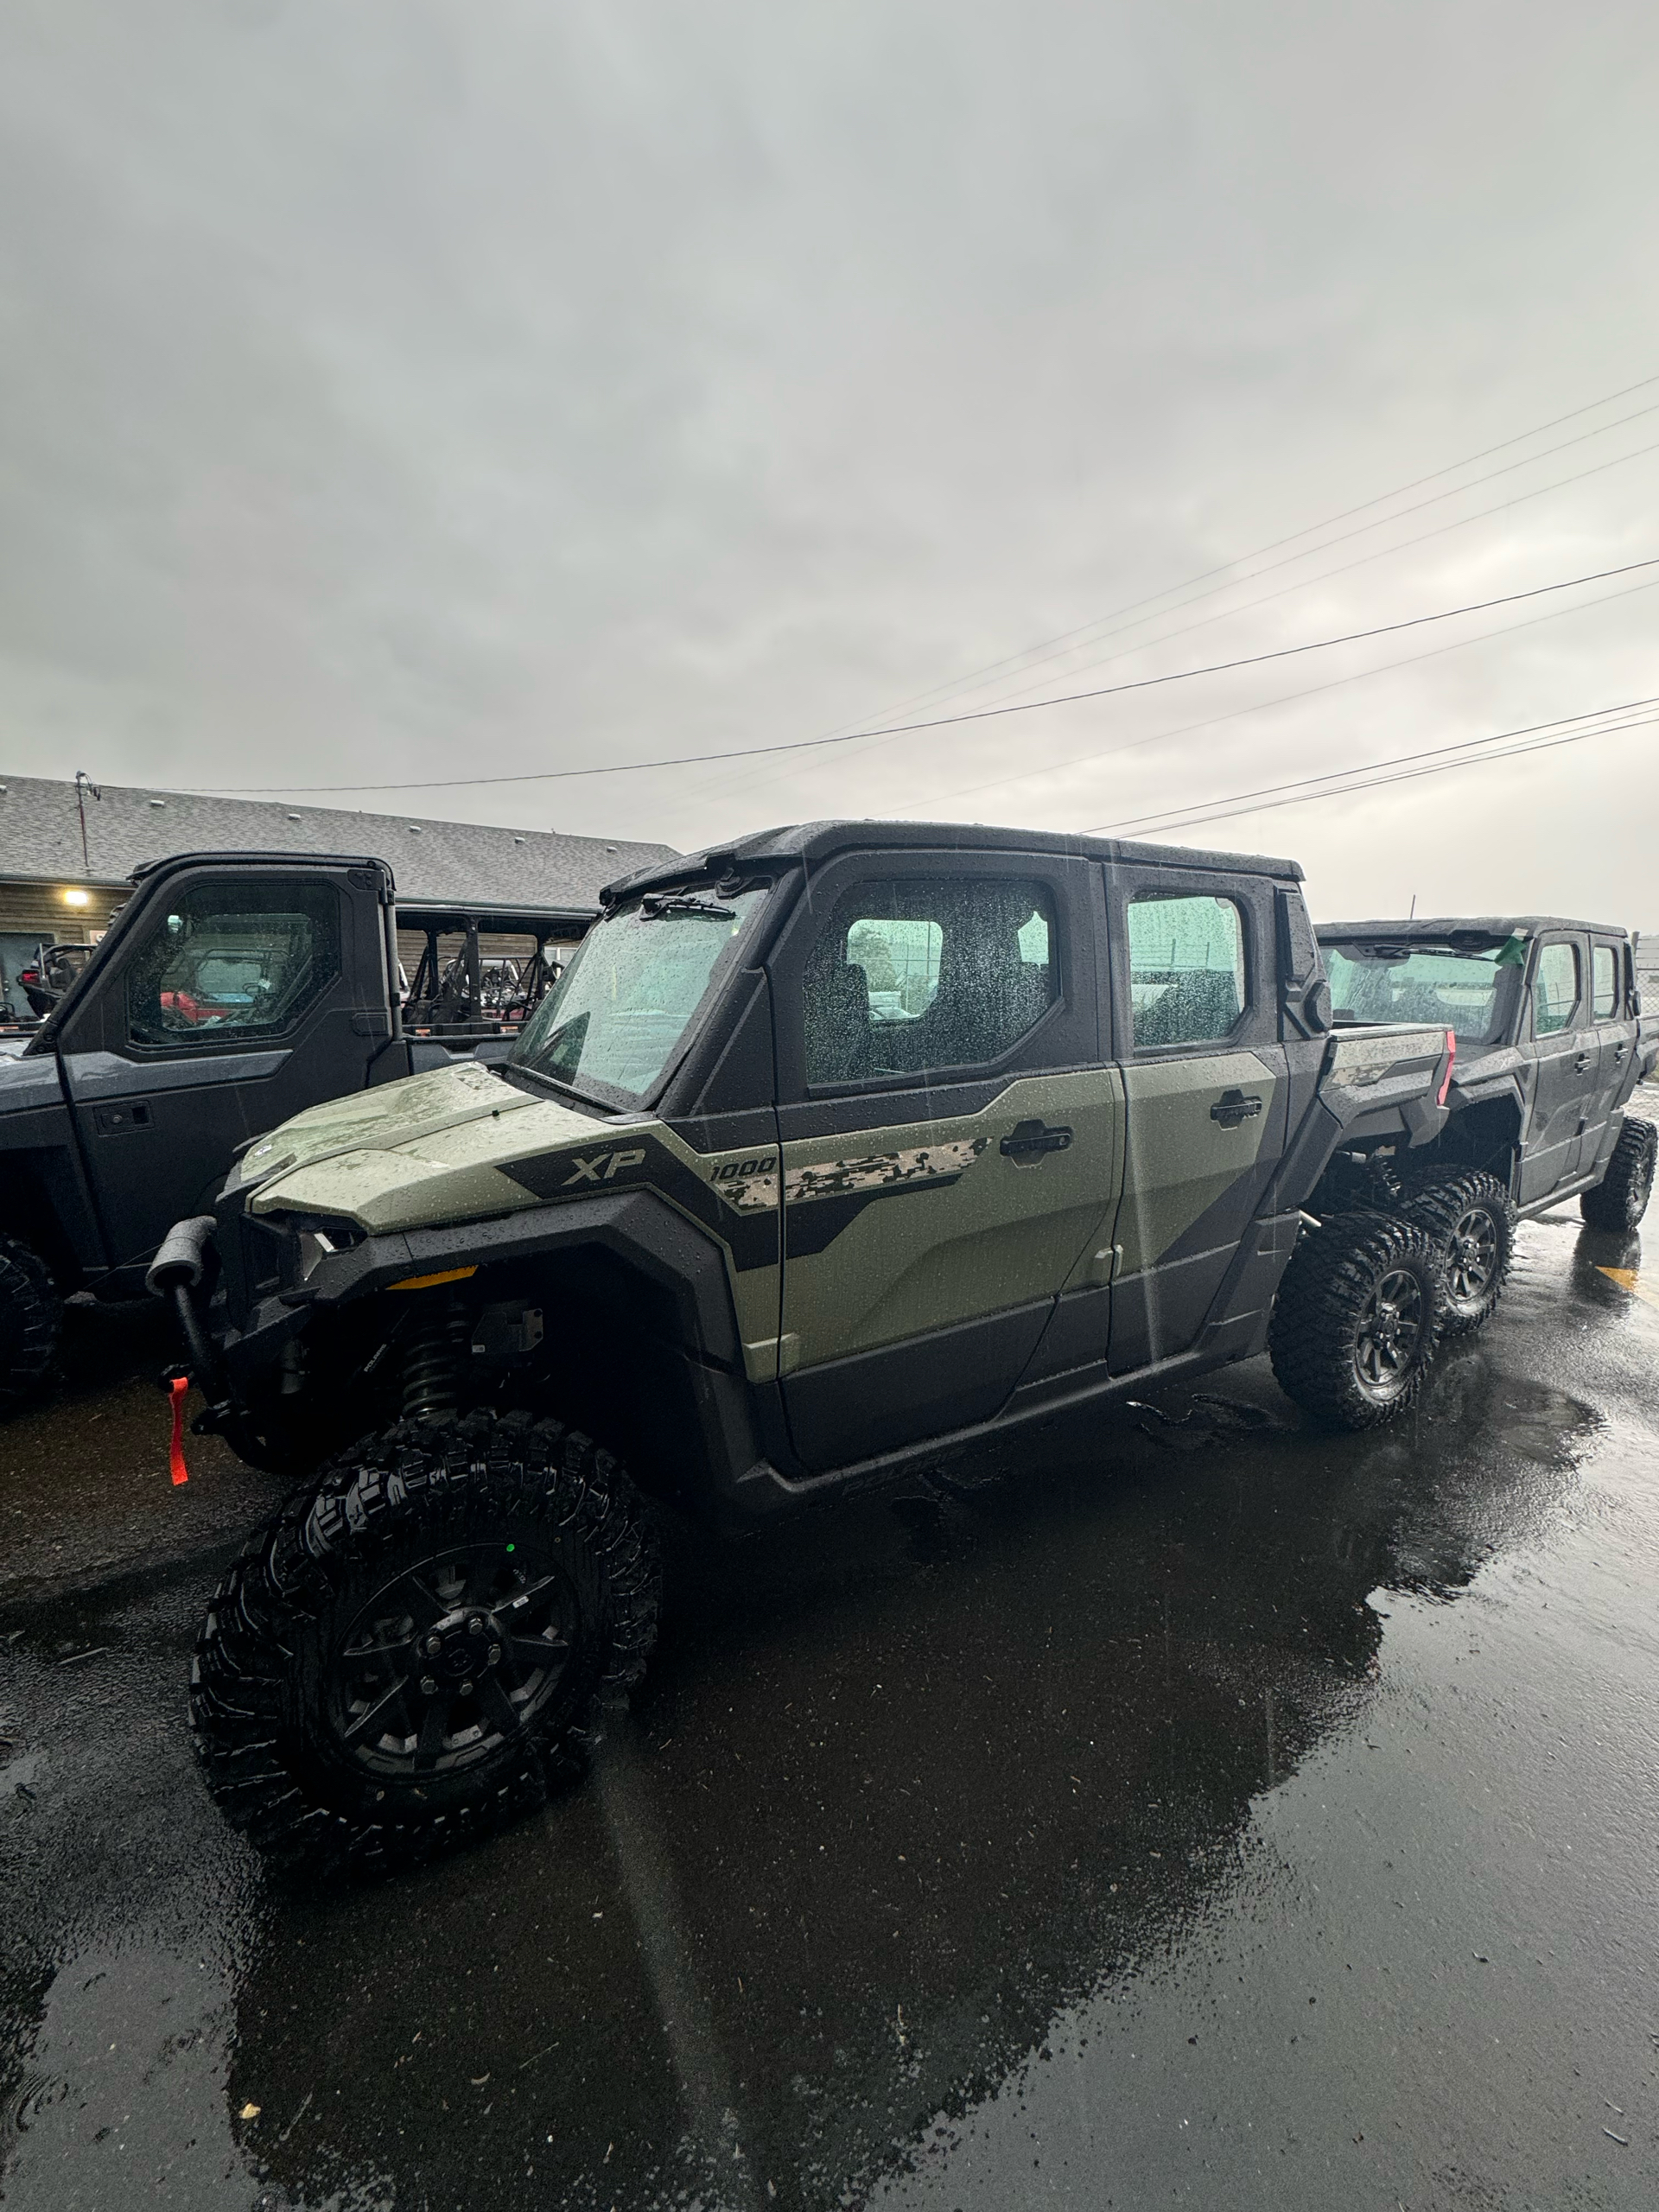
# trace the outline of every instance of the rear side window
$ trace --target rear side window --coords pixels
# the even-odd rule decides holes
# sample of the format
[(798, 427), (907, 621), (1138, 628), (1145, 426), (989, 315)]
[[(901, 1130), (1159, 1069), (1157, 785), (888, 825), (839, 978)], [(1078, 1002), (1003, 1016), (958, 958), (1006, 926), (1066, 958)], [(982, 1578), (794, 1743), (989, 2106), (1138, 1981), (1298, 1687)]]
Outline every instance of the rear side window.
[(1592, 947), (1592, 986), (1594, 1014), (1598, 1019), (1609, 1019), (1618, 1012), (1618, 963), (1616, 949), (1609, 944), (1597, 942)]
[(1580, 994), (1580, 957), (1576, 944), (1557, 940), (1541, 947), (1534, 987), (1534, 1033), (1541, 1038), (1566, 1029), (1573, 1020)]
[(134, 958), (127, 985), (128, 1034), (135, 1044), (175, 1047), (279, 1036), (292, 1027), (340, 974), (340, 918), (339, 894), (327, 884), (268, 881), (233, 884), (197, 883), (186, 890), (157, 924)]
[(1141, 1048), (1219, 1040), (1227, 1037), (1240, 1020), (1248, 997), (1243, 919), (1236, 902), (1220, 895), (1148, 895), (1130, 899), (1127, 909), (1135, 1045)]
[(1035, 880), (925, 877), (867, 881), (842, 897), (809, 957), (804, 982), (805, 1063), (809, 1084), (832, 1084), (988, 1064), (999, 1058), (1038, 1023), (1060, 996), (1053, 901), (1046, 887)]

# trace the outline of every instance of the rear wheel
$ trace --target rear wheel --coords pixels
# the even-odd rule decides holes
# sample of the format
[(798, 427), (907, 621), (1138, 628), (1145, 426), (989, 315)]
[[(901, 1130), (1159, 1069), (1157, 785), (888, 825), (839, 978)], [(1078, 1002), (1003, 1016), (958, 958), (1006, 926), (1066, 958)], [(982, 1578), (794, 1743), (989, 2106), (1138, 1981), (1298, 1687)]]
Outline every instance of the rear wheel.
[(1289, 1397), (1332, 1427), (1363, 1430), (1391, 1419), (1414, 1403), (1421, 1389), (1440, 1335), (1443, 1298), (1440, 1257), (1427, 1230), (1402, 1217), (1357, 1213), (1333, 1217), (1300, 1243), (1281, 1281), (1269, 1328), (1268, 1348), (1275, 1378)]
[(62, 1320), (61, 1302), (46, 1263), (29, 1246), (10, 1236), (0, 1236), (0, 1415), (18, 1409), (38, 1390), (49, 1372), (59, 1345)]
[(1600, 1185), (1580, 1195), (1581, 1217), (1592, 1227), (1617, 1233), (1633, 1230), (1643, 1219), (1651, 1192), (1659, 1148), (1659, 1131), (1653, 1123), (1626, 1119)]
[(192, 1729), (210, 1790), (231, 1821), (278, 1859), (306, 1854), (368, 1866), (410, 1863), (486, 1833), (543, 1801), (548, 1789), (580, 1772), (600, 1707), (639, 1680), (655, 1637), (660, 1578), (655, 1547), (629, 1478), (608, 1453), (556, 1421), (479, 1414), (448, 1421), (406, 1422), (348, 1453), (256, 1537), (221, 1584), (200, 1636), (192, 1681)]
[(1499, 1302), (1513, 1255), (1516, 1216), (1508, 1190), (1497, 1178), (1483, 1171), (1445, 1166), (1429, 1170), (1409, 1185), (1401, 1210), (1403, 1217), (1425, 1230), (1436, 1243), (1444, 1262), (1442, 1335), (1453, 1336), (1471, 1332), (1484, 1324)]

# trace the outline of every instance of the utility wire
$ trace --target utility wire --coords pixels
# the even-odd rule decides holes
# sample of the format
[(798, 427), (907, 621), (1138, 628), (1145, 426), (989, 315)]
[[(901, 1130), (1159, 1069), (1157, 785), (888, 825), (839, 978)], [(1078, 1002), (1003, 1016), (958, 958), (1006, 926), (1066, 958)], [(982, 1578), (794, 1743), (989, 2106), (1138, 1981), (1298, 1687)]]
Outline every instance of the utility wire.
[(860, 738), (910, 734), (1151, 689), (1212, 674), (1236, 671), (1390, 634), (1659, 566), (1659, 556), (1635, 563), (1389, 624), (1261, 653), (1077, 692), (978, 709), (844, 735), (734, 748), (715, 753), (495, 777), (367, 785), (309, 786), (213, 787), (216, 793), (287, 795), (340, 791), (395, 791), (512, 785), (658, 769), (701, 762), (793, 753), (856, 741)]
[[(1254, 608), (1286, 597), (1295, 591), (1306, 591), (1313, 584), (1324, 584), (1338, 575), (1351, 575), (1353, 569), (1366, 569), (1373, 561), (1388, 560), (1397, 553), (1406, 553), (1435, 537), (1444, 537), (1451, 531), (1462, 531), (1472, 522), (1486, 522), (1491, 515), (1501, 515), (1515, 506), (1524, 506), (1529, 500), (1539, 500), (1552, 491), (1564, 491), (1568, 485), (1580, 485), (1590, 475), (1599, 475), (1608, 469), (1616, 469), (1629, 460), (1641, 460), (1649, 454), (1659, 454), (1659, 442), (1652, 445), (1640, 445), (1629, 454), (1615, 454), (1611, 460), (1599, 460), (1586, 469), (1575, 469), (1571, 475), (1560, 475), (1547, 485), (1533, 485), (1531, 491), (1520, 491), (1510, 500), (1499, 500), (1492, 506), (1483, 506), (1471, 515), (1459, 515), (1452, 522), (1440, 522), (1428, 531), (1419, 531), (1416, 537), (1404, 537), (1396, 543), (1379, 547), (1372, 553), (1360, 553), (1358, 559), (1343, 563), (1338, 569), (1321, 569), (1292, 584), (1282, 584), (1274, 591), (1264, 591), (1255, 600), (1244, 600), (1235, 606), (1224, 606), (1209, 615), (1199, 615), (1198, 621), (1187, 621), (1175, 631), (1166, 631), (1157, 637), (1151, 637), (1138, 646), (1127, 646), (1120, 651), (1079, 664), (1079, 668), (1109, 668), (1114, 660), (1131, 659), (1139, 652), (1147, 652), (1177, 637), (1188, 637), (1192, 631), (1202, 631), (1215, 621), (1228, 621), (1232, 615), (1246, 615)], [(1025, 777), (1000, 777), (981, 785), (969, 785), (969, 790), (991, 790), (1001, 783), (1020, 783)], [(720, 790), (735, 780), (728, 773), (701, 786), (702, 791)], [(776, 774), (747, 782), (747, 790), (756, 790), (765, 783), (779, 781)], [(844, 736), (836, 736), (836, 743), (859, 743), (861, 733), (855, 730)], [(1179, 606), (1189, 606), (1205, 597), (1212, 597), (1212, 593), (1199, 593), (1196, 600), (1179, 601), (1177, 608), (1168, 608), (1168, 613), (1177, 613)], [(1242, 584), (1249, 584), (1258, 575), (1268, 575), (1268, 569), (1257, 569), (1252, 575), (1238, 578)], [(1386, 515), (1366, 529), (1380, 529), (1383, 522), (1400, 520), (1397, 515)], [(1320, 554), (1332, 544), (1340, 544), (1340, 540), (1325, 540), (1325, 546), (1313, 546), (1310, 550)], [(1533, 460), (1543, 460), (1560, 447), (1550, 447), (1542, 454), (1533, 454)], [(883, 740), (880, 732), (874, 732), (864, 741), (879, 744)], [(1460, 485), (1459, 491), (1471, 491), (1474, 485)], [(1232, 586), (1217, 586), (1217, 591), (1230, 591)], [(1416, 513), (1408, 505), (1399, 513)], [(1476, 478), (1476, 482), (1491, 482), (1491, 478)], [(960, 794), (936, 794), (936, 797), (960, 797)], [(1045, 774), (1039, 769), (1028, 771), (1028, 774)], [(1636, 410), (1641, 414), (1650, 414), (1651, 410)], [(1120, 633), (1109, 631), (1103, 634), (1110, 637)], [(1635, 420), (1635, 416), (1625, 416), (1620, 420)], [(708, 754), (702, 759), (720, 759), (715, 754)], [(1580, 440), (1568, 440), (1568, 445), (1573, 445)], [(1617, 429), (1617, 425), (1605, 425), (1610, 429)], [(1352, 531), (1350, 536), (1363, 536)], [(1434, 505), (1430, 499), (1421, 505)], [(690, 798), (700, 796), (693, 791)], [(950, 688), (943, 688), (948, 697)], [(1303, 560), (1304, 556), (1296, 556), (1296, 560)], [(964, 686), (964, 690), (971, 690), (971, 686)]]
[[(1411, 548), (1431, 538), (1574, 483), (1659, 449), (1659, 442), (1623, 454), (1550, 483), (1538, 486), (1473, 515), (1463, 517), (1422, 533), (1412, 539), (1389, 545), (1333, 569), (1319, 570), (1313, 575), (1292, 582), (1230, 607), (1223, 608), (1107, 657), (1109, 661), (1143, 652), (1212, 624), (1252, 610), (1293, 592), (1305, 589), (1311, 584), (1350, 572), (1353, 569)], [(1237, 582), (1246, 584), (1307, 557), (1310, 553), (1325, 551), (1461, 494), (1521, 468), (1602, 433), (1599, 429), (1548, 448), (1540, 453), (1440, 493), (1325, 542), (1320, 545), (1255, 570)], [(1603, 428), (1611, 429), (1659, 410), (1659, 402), (1649, 406)], [(1170, 614), (1214, 594), (1200, 594), (1165, 611)], [(1098, 642), (1120, 633), (1109, 631)], [(1084, 665), (1101, 665), (1098, 661)]]
[[(1133, 831), (1149, 823), (1160, 828), (1182, 827), (1180, 817), (1197, 813), (1198, 819), (1210, 820), (1211, 805), (1232, 806), (1285, 792), (1300, 791), (1317, 785), (1339, 783), (1370, 768), (1394, 770), (1413, 763), (1465, 753), (1561, 728), (1569, 724), (1602, 721), (1611, 715), (1633, 713), (1638, 709), (1659, 705), (1659, 694), (1569, 716), (1566, 715), (1475, 739), (1448, 743), (1377, 762), (1290, 779), (1282, 783), (1229, 796), (1225, 799), (1153, 809), (1137, 817), (1122, 818), (1109, 826), (1115, 831)], [(1639, 722), (1608, 725), (1612, 728), (1644, 726), (1649, 716)]]
[(1415, 653), (1398, 657), (1372, 668), (1363, 669), (1192, 722), (1155, 731), (1065, 759), (1040, 768), (1020, 772), (966, 786), (931, 793), (939, 800), (967, 797), (1085, 765), (1209, 729), (1370, 678), (1546, 623), (1571, 616), (1655, 588), (1659, 577), (1650, 579), (1567, 607), (1555, 609)]
[[(1196, 575), (1139, 601), (1129, 602), (1074, 629), (1039, 643), (900, 701), (899, 711), (975, 689), (1005, 671), (1016, 673), (1016, 664), (1024, 661), (1036, 666), (1042, 658), (1057, 657), (1101, 628), (1102, 624), (1121, 623), (1128, 627), (1128, 619), (1156, 606), (1159, 601), (1223, 575), (1230, 569), (1243, 568), (1302, 538), (1313, 536), (1431, 483), (1576, 419), (1659, 382), (1659, 375), (1646, 378), (1525, 431), (1463, 458), (1363, 502)], [(1585, 435), (1596, 436), (1637, 417), (1631, 415)], [(1564, 448), (1557, 446), (1529, 457), (1534, 461)], [(1246, 582), (1268, 570), (1252, 570), (1250, 575), (1236, 578), (1237, 582)], [(1373, 528), (1400, 517), (1381, 517)], [(1308, 554), (1327, 549), (1323, 545), (1306, 549)], [(1475, 487), (1471, 484), (1455, 488), (1465, 491)], [(1640, 415), (1652, 410), (1645, 409), (1636, 411)], [(1192, 601), (1182, 601), (1179, 604), (1192, 604)], [(1230, 587), (1217, 586), (1217, 591)]]
[[(1356, 537), (1367, 537), (1371, 531), (1387, 528), (1390, 522), (1404, 522), (1408, 515), (1419, 515), (1430, 506), (1440, 506), (1446, 500), (1457, 500), (1467, 491), (1477, 491), (1484, 485), (1493, 485), (1501, 475), (1513, 475), (1516, 469), (1531, 469), (1534, 464), (1593, 438), (1599, 438), (1611, 429), (1619, 429), (1659, 410), (1659, 399), (1648, 407), (1637, 407), (1634, 412), (1582, 432), (1575, 438), (1562, 438), (1559, 445), (1548, 445), (1538, 454), (1529, 454), (1524, 460), (1509, 460), (1501, 469), (1489, 469), (1487, 475), (1475, 475), (1465, 485), (1453, 485), (1449, 491), (1437, 491), (1424, 500), (1417, 500), (1410, 506), (1402, 506), (1390, 515), (1380, 515), (1372, 522), (1360, 522), (1358, 528), (1343, 531), (1338, 537), (1326, 537), (1316, 546), (1306, 546), (1299, 553), (1291, 553), (1236, 579), (1241, 584), (1255, 584), (1257, 576), (1272, 575), (1280, 569), (1293, 569), (1300, 560), (1308, 560), (1316, 553), (1328, 553), (1336, 546), (1348, 544)], [(1253, 606), (1265, 606), (1268, 600), (1281, 600), (1287, 591), (1301, 591), (1328, 575), (1344, 575), (1348, 569), (1358, 569), (1361, 562), (1349, 562), (1341, 569), (1321, 569), (1314, 577), (1305, 577), (1297, 584), (1287, 584), (1279, 591), (1266, 592), (1257, 600), (1247, 600), (1240, 606), (1224, 606), (1211, 615), (1203, 615), (1196, 621), (1185, 621), (1178, 631), (1159, 631), (1157, 637), (1149, 637), (1138, 645), (1122, 649), (1128, 652), (1148, 652), (1153, 646), (1162, 646), (1175, 637), (1185, 637), (1192, 631), (1200, 631), (1213, 621), (1228, 621), (1232, 615), (1245, 615)], [(1540, 485), (1535, 491), (1524, 491), (1521, 500), (1535, 500), (1548, 491), (1556, 491), (1563, 485), (1577, 485), (1580, 475), (1595, 475), (1597, 469), (1611, 469), (1624, 460), (1635, 460), (1643, 454), (1652, 454), (1656, 448), (1645, 444), (1632, 454), (1617, 454), (1613, 459), (1598, 462), (1594, 469), (1585, 469), (1577, 475), (1563, 475), (1550, 485)], [(1204, 600), (1211, 600), (1224, 591), (1232, 591), (1233, 584), (1217, 584), (1211, 591), (1200, 591), (1164, 607), (1164, 615), (1178, 615), (1185, 606), (1199, 606)], [(1421, 537), (1408, 537), (1403, 545), (1382, 547), (1379, 553), (1370, 553), (1366, 560), (1381, 560), (1389, 553), (1402, 553), (1408, 546), (1423, 543), (1425, 537), (1439, 537), (1441, 531), (1425, 531)], [(1132, 620), (1094, 638), (1093, 644), (1103, 644), (1129, 628), (1135, 628)], [(1462, 522), (1480, 522), (1483, 515), (1462, 515), (1461, 522), (1451, 522), (1446, 529), (1462, 529)], [(1521, 505), (1517, 500), (1505, 500), (1498, 505), (1482, 510), (1482, 513), (1495, 515), (1504, 506)], [(1122, 659), (1122, 652), (1115, 652), (1109, 659)], [(1044, 655), (1044, 659), (1052, 659), (1058, 655)], [(1155, 614), (1147, 620), (1162, 620)], [(1363, 513), (1363, 509), (1356, 509), (1356, 513)]]
[[(1362, 777), (1330, 791), (1302, 791), (1283, 798), (1268, 798), (1249, 804), (1228, 801), (1213, 811), (1191, 816), (1167, 826), (1182, 830), (1208, 823), (1372, 789), (1389, 784), (1519, 757), (1654, 724), (1659, 716), (1648, 715), (1589, 730), (1576, 731), (1484, 753), (1475, 759), (1446, 759), (1427, 765)], [(1084, 835), (1110, 835), (1115, 825), (1103, 825)]]

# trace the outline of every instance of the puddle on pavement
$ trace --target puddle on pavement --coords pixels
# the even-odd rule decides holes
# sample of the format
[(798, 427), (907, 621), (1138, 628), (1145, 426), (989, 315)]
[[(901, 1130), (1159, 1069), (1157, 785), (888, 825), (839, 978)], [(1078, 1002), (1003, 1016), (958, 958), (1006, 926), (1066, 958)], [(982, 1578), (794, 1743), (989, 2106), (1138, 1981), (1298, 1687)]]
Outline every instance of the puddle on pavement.
[[(485, 1849), (404, 1880), (328, 1894), (268, 1884), (193, 1795), (169, 1841), (167, 1796), (190, 1790), (181, 1743), (141, 1821), (90, 1802), (46, 1807), (60, 1856), (108, 1824), (159, 1871), (178, 1924), (95, 1963), (112, 1981), (79, 1987), (99, 1945), (81, 1930), (43, 1980), (12, 1985), (32, 2019), (13, 2047), (0, 2175), (23, 2212), (56, 2204), (48, 2153), (94, 2177), (115, 2141), (186, 2201), (211, 2167), (231, 2192), (199, 2201), (277, 2207), (549, 2201), (577, 2208), (679, 2201), (825, 2208), (1039, 2047), (1062, 2008), (1163, 1960), (1242, 1894), (1253, 1809), (1266, 1791), (1372, 1710), (1383, 1630), (1376, 1596), (1402, 1588), (1453, 1599), (1491, 1556), (1548, 1531), (1602, 1432), (1599, 1415), (1562, 1387), (1515, 1380), (1486, 1337), (1450, 1349), (1418, 1417), (1368, 1437), (1331, 1437), (1298, 1426), (1260, 1368), (1230, 1370), (1226, 1392), (1160, 1394), (1154, 1409), (1055, 1431), (986, 1464), (941, 1467), (906, 1497), (683, 1561), (654, 1673), (586, 1787)], [(160, 1625), (135, 1630), (136, 1603), (58, 1622), (58, 1632), (137, 1640), (144, 1653), (144, 1726), (175, 1731), (200, 1567)], [(188, 1940), (193, 1912), (248, 1945), (234, 1971)], [(0, 1884), (12, 1878), (21, 1813), (0, 1769)], [(89, 2023), (119, 2014), (123, 2028), (96, 2050)], [(29, 1751), (7, 1707), (0, 1734)]]
[[(1368, 1440), (1280, 1432), (1268, 1452), (1248, 1421), (1176, 1467), (1151, 1440), (1114, 1437), (1108, 1478), (1097, 1463), (825, 1522), (813, 1541), (753, 1546), (704, 1564), (643, 1700), (584, 1790), (481, 1855), (346, 1898), (283, 1900), (243, 1986), (229, 2101), (296, 2117), (281, 2144), (259, 2123), (245, 2138), (260, 2175), (299, 2204), (388, 2155), (404, 2189), (472, 2203), (511, 2176), (570, 2205), (669, 2202), (702, 2188), (723, 2204), (823, 2205), (1039, 2044), (1058, 2009), (1162, 1956), (1237, 1890), (1255, 1800), (1371, 1706), (1382, 1630), (1372, 1596), (1403, 1586), (1453, 1596), (1497, 1548), (1545, 1524), (1597, 1424), (1567, 1394), (1509, 1379), (1473, 1347), (1454, 1363), (1432, 1417)], [(368, 2099), (323, 2094), (357, 2068), (379, 2086)]]

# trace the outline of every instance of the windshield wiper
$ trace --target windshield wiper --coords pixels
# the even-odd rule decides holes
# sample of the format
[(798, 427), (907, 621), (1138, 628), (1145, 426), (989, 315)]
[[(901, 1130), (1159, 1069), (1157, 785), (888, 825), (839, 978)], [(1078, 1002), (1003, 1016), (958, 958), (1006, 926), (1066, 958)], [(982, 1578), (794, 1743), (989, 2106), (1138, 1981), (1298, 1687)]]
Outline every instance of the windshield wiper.
[(647, 918), (657, 918), (670, 915), (690, 915), (727, 920), (737, 919), (736, 910), (686, 893), (664, 893), (645, 895), (641, 902), (641, 913)]

